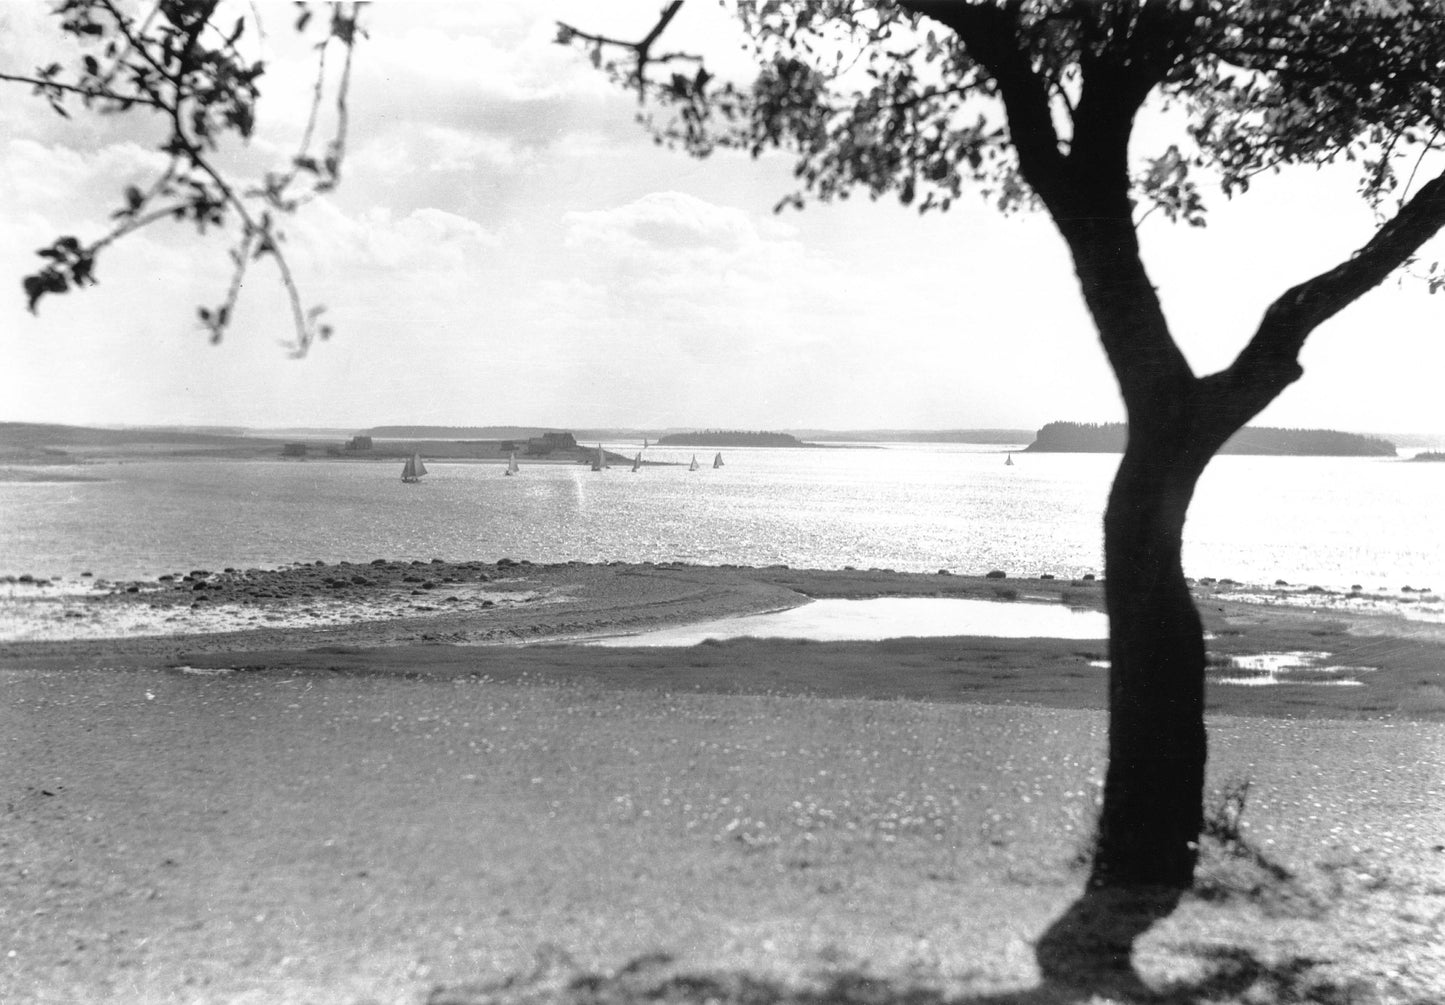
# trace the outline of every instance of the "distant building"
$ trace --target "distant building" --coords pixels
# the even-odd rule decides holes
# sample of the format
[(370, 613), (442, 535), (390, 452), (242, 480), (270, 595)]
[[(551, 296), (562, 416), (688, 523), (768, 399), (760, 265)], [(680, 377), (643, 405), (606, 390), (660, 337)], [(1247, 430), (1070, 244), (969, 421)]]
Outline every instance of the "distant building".
[(345, 447), (346, 451), (368, 451), (373, 449), (373, 440), (371, 436), (367, 435), (357, 435), (352, 437)]

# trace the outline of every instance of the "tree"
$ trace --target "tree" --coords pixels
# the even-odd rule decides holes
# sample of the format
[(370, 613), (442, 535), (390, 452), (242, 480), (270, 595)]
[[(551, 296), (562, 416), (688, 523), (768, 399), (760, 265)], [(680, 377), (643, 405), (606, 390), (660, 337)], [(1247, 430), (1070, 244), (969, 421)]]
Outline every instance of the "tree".
[[(283, 218), (338, 184), (346, 148), (347, 100), (352, 52), (360, 34), (361, 3), (329, 3), (324, 35), (315, 45), (317, 67), (308, 120), (291, 163), (249, 185), (228, 173), (220, 158), (225, 140), (251, 138), (265, 65), (245, 44), (261, 32), (259, 11), (253, 6), (233, 17), (217, 0), (160, 0), (136, 12), (112, 0), (64, 0), (52, 8), (62, 34), (78, 44), (76, 65), (67, 70), (58, 60), (28, 73), (0, 72), (0, 81), (27, 85), (65, 119), (74, 103), (105, 115), (150, 111), (161, 118), (166, 167), (144, 186), (127, 186), (108, 232), (89, 241), (65, 234), (38, 251), (41, 267), (22, 281), (28, 306), (33, 314), (42, 298), (96, 285), (96, 261), (102, 252), (131, 233), (161, 221), (190, 222), (202, 234), (211, 228), (233, 228), (231, 281), (219, 305), (196, 310), (202, 326), (217, 343), (230, 325), (248, 266), (260, 258), (271, 257), (290, 302), (294, 330), (293, 355), (304, 355), (314, 340), (328, 338), (331, 328), (320, 321), (322, 306), (305, 307), (284, 251)], [(335, 108), (335, 131), (318, 156), (311, 149), (328, 86), (327, 55), (337, 45), (343, 50), (340, 77), (330, 86)], [(294, 29), (304, 33), (314, 18), (308, 4), (298, 3)]]
[[(1038, 206), (1048, 213), (1071, 253), (1079, 285), (1125, 403), (1129, 435), (1104, 518), (1106, 603), (1110, 619), (1109, 758), (1090, 889), (1188, 888), (1197, 862), (1205, 763), (1203, 632), (1181, 566), (1183, 524), (1198, 477), (1223, 443), (1302, 374), (1298, 355), (1310, 332), (1400, 268), (1445, 224), (1445, 173), (1414, 182), (1445, 141), (1445, 26), (1432, 0), (882, 0), (772, 0), (737, 7), (759, 69), (750, 83), (717, 82), (695, 54), (659, 51), (660, 38), (682, 4), (676, 0), (644, 38), (633, 43), (559, 24), (558, 42), (582, 46), (596, 64), (654, 108), (639, 115), (658, 141), (702, 158), (719, 149), (790, 152), (801, 188), (783, 197), (778, 207), (844, 198), (859, 188), (875, 199), (889, 192), (923, 212), (947, 209), (972, 184), (1005, 213)], [(1348, 260), (1281, 293), (1230, 366), (1213, 374), (1195, 375), (1176, 344), (1140, 254), (1138, 223), (1152, 211), (1199, 226), (1207, 219), (1196, 177), (1212, 178), (1227, 196), (1245, 193), (1258, 173), (1341, 161), (1359, 164), (1362, 195), (1375, 209), (1381, 225)], [(1131, 160), (1132, 126), (1147, 101), (1166, 108), (1180, 129), (1177, 143)], [(1432, 292), (1445, 282), (1432, 265), (1426, 274)]]

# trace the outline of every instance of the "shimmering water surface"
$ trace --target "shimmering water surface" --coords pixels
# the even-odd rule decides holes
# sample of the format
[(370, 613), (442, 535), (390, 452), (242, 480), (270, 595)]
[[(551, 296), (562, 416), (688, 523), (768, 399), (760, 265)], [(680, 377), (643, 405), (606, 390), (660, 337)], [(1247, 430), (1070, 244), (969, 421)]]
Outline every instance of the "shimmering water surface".
[[(592, 472), (582, 465), (525, 465), (519, 477), (503, 477), (501, 465), (428, 462), (430, 473), (420, 486), (400, 483), (400, 464), (316, 460), (235, 462), (193, 460), (95, 464), (72, 470), (104, 480), (89, 482), (0, 482), (0, 573), (136, 578), (195, 568), (278, 566), (295, 561), (400, 558), (669, 561), (979, 573), (998, 568), (1016, 576), (1102, 572), (1100, 521), (1118, 455), (1016, 454), (1008, 467), (1000, 447), (910, 444), (868, 449), (724, 450), (725, 468), (686, 471), (693, 450), (649, 449), (645, 458), (678, 465)], [(1213, 462), (1200, 484), (1185, 536), (1188, 574), (1267, 584), (1277, 579), (1334, 586), (1445, 588), (1445, 466), (1376, 459), (1222, 457)], [(609, 443), (607, 447), (631, 455), (641, 444)]]

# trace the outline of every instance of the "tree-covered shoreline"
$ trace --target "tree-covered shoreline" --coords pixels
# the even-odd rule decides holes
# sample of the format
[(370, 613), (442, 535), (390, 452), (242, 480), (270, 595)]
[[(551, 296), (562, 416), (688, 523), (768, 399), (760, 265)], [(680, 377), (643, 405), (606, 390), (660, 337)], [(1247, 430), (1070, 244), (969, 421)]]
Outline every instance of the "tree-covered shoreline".
[(808, 445), (791, 434), (765, 431), (719, 430), (705, 430), (693, 432), (668, 434), (658, 438), (658, 446), (715, 447), (804, 447)]
[[(1245, 427), (1233, 435), (1218, 452), (1224, 454), (1304, 456), (1396, 456), (1396, 445), (1382, 438), (1325, 429), (1294, 429), (1274, 427)], [(1029, 452), (1102, 452), (1122, 453), (1127, 440), (1127, 425), (1123, 423), (1095, 424), (1055, 421), (1040, 428), (1033, 443), (1025, 449)]]

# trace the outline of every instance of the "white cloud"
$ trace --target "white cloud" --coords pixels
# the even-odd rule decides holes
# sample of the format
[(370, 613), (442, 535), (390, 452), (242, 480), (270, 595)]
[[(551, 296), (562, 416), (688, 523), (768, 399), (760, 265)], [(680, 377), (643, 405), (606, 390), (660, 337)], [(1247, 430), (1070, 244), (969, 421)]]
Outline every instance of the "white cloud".
[(330, 202), (319, 202), (307, 207), (292, 225), (292, 231), (304, 242), (310, 256), (332, 273), (342, 274), (354, 270), (379, 271), (403, 274), (452, 271), (471, 267), (481, 258), (491, 257), (499, 246), (498, 237), (471, 219), (435, 208), (422, 208), (398, 217), (385, 207), (374, 207), (356, 216), (348, 216)]
[(95, 203), (101, 203), (112, 209), (121, 202), (121, 193), (125, 185), (143, 182), (164, 169), (167, 159), (163, 154), (131, 143), (112, 144), (95, 151), (83, 151), (60, 145), (42, 143), (29, 139), (11, 139), (0, 152), (0, 184), (5, 190), (4, 207), (32, 209), (74, 205), (83, 213), (89, 215)]
[(582, 247), (597, 245), (601, 250), (624, 253), (645, 248), (668, 253), (716, 252), (727, 255), (758, 248), (764, 240), (746, 213), (737, 209), (717, 206), (681, 192), (661, 192), (645, 196), (628, 205), (608, 210), (569, 213), (566, 218), (569, 225), (567, 244)]

